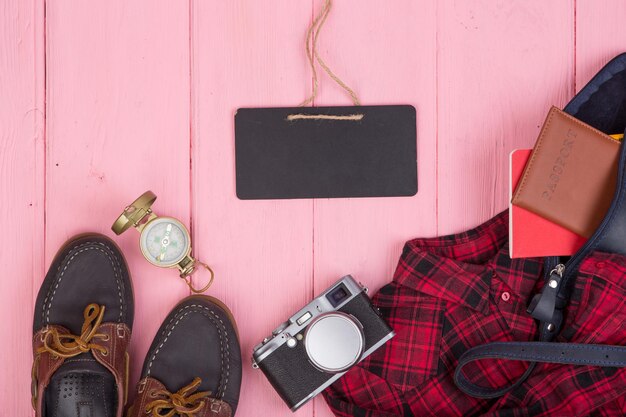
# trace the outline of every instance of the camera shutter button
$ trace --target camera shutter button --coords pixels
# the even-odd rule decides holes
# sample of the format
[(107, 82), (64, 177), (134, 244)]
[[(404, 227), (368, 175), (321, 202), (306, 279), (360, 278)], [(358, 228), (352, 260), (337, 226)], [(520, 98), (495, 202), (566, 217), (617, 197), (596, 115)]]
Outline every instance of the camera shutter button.
[(292, 337), (289, 337), (286, 342), (286, 343), (289, 348), (293, 348), (296, 347), (297, 343), (297, 342), (296, 338)]

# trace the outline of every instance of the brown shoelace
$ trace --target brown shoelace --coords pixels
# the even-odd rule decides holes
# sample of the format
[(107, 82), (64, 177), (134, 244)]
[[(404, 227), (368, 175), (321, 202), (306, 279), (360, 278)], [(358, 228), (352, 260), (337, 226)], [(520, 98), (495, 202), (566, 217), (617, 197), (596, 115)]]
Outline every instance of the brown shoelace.
[(40, 354), (46, 352), (52, 353), (53, 358), (70, 358), (89, 351), (94, 350), (100, 351), (104, 356), (108, 355), (108, 351), (105, 347), (91, 342), (95, 338), (107, 341), (109, 336), (105, 334), (97, 333), (104, 316), (105, 307), (94, 304), (89, 304), (85, 309), (83, 314), (84, 318), (84, 322), (82, 326), (81, 334), (78, 336), (70, 334), (60, 334), (56, 328), (51, 328), (45, 331), (42, 335), (43, 346), (36, 350), (37, 355), (33, 363), (32, 372), (32, 384), (31, 388), (32, 394), (32, 404), (35, 409), (38, 397), (37, 386), (37, 368)]
[(56, 328), (48, 329), (42, 336), (43, 346), (38, 349), (37, 353), (49, 352), (54, 355), (64, 358), (70, 358), (89, 351), (100, 351), (104, 356), (108, 355), (108, 350), (103, 346), (92, 342), (96, 338), (107, 341), (109, 336), (105, 334), (97, 333), (104, 317), (105, 307), (94, 304), (89, 304), (85, 309), (83, 314), (84, 318), (84, 322), (82, 326), (81, 334), (78, 336), (70, 334), (60, 334)]
[(146, 405), (146, 414), (151, 412), (154, 417), (171, 417), (177, 414), (181, 416), (192, 417), (204, 407), (205, 401), (212, 392), (208, 391), (198, 392), (194, 393), (201, 384), (201, 379), (196, 376), (190, 384), (182, 388), (175, 393), (172, 393), (166, 390), (151, 391), (150, 395), (159, 398)]

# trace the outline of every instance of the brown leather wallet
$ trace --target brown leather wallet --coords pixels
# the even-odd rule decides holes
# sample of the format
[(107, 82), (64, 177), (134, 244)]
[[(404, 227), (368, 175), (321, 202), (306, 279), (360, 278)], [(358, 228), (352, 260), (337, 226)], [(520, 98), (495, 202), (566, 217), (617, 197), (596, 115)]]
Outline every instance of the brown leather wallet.
[(590, 237), (597, 228), (607, 212), (615, 191), (619, 149), (620, 143), (604, 133), (584, 123), (553, 106), (547, 117), (521, 179), (512, 198), (512, 204), (529, 210), (584, 237)]

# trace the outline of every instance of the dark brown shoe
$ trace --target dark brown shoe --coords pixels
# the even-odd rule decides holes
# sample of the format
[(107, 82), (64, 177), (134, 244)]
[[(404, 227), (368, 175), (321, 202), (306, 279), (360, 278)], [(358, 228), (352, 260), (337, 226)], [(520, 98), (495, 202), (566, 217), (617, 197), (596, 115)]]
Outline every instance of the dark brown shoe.
[(127, 348), (130, 340), (134, 311), (132, 287), (126, 263), (118, 247), (107, 237), (95, 234), (85, 234), (67, 242), (54, 259), (40, 290), (36, 301), (33, 330), (34, 361), (33, 366), (33, 404), (37, 417), (61, 417), (83, 415), (94, 417), (122, 417), (127, 394), (128, 374), (128, 359)]
[(241, 355), (235, 323), (232, 314), (225, 305), (215, 298), (201, 295), (195, 295), (184, 299), (171, 311), (160, 328), (147, 354), (138, 386), (136, 399), (128, 412), (128, 417), (180, 415), (186, 417), (228, 417), (234, 415), (238, 404), (241, 379)]

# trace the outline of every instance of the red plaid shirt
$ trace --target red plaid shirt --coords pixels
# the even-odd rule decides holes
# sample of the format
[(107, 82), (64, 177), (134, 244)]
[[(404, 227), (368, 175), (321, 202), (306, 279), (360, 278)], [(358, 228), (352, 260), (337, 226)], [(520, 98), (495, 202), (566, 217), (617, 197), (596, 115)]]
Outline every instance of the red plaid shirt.
[[(510, 259), (508, 255), (508, 212), (504, 212), (474, 229), (460, 234), (429, 239), (407, 241), (392, 282), (380, 290), (372, 299), (397, 334), (391, 341), (351, 370), (325, 392), (325, 397), (333, 412), (339, 416), (626, 416), (626, 368), (607, 368), (539, 363), (529, 378), (518, 388), (497, 399), (477, 399), (463, 393), (454, 384), (453, 375), (459, 356), (472, 347), (492, 341), (531, 341), (536, 339), (537, 323), (525, 312), (529, 300), (543, 285), (543, 259)], [(626, 256), (595, 252), (582, 261), (569, 305), (565, 308), (565, 323), (555, 341), (626, 345)], [(468, 364), (466, 373), (474, 383), (489, 386), (501, 386), (517, 379), (526, 368), (527, 363), (489, 359)]]

